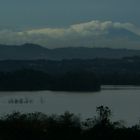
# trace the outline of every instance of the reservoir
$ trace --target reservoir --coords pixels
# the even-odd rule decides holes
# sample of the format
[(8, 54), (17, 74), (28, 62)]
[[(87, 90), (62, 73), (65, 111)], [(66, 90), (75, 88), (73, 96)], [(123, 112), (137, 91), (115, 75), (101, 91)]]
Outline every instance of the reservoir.
[(133, 125), (139, 122), (140, 118), (140, 86), (102, 86), (102, 90), (99, 92), (60, 92), (48, 91), (16, 92), (0, 92), (0, 115), (5, 115), (3, 114), (11, 113), (17, 111), (19, 111), (23, 113), (30, 112), (42, 112), (48, 114), (61, 114), (65, 112), (65, 111), (69, 111), (78, 115), (83, 119), (94, 117), (96, 114), (96, 107), (101, 105), (108, 106), (112, 111), (112, 120), (114, 121), (123, 120), (124, 125)]

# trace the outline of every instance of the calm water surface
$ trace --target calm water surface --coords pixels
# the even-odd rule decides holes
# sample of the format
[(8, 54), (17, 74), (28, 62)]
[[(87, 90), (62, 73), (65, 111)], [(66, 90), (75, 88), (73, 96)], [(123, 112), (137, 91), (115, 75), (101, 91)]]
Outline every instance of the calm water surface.
[(14, 111), (27, 112), (35, 112), (37, 111), (49, 114), (55, 113), (60, 114), (68, 110), (68, 111), (72, 112), (76, 114), (81, 114), (81, 118), (86, 118), (95, 116), (96, 108), (98, 106), (102, 105), (109, 106), (113, 113), (112, 120), (125, 120), (126, 125), (131, 125), (139, 122), (140, 118), (140, 87), (116, 86), (103, 86), (101, 91), (99, 92), (88, 92), (84, 93), (70, 92), (56, 92), (48, 91), (26, 92), (0, 92), (0, 114), (10, 113)]

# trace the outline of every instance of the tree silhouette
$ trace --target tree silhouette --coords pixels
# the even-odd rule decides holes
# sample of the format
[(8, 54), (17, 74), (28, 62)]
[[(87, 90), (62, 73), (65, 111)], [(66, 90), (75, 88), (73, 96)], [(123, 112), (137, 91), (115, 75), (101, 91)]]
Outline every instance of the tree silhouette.
[(110, 107), (104, 106), (100, 106), (96, 108), (96, 110), (98, 114), (98, 118), (101, 124), (104, 125), (108, 125), (110, 122), (110, 118), (112, 114), (110, 109), (108, 108)]

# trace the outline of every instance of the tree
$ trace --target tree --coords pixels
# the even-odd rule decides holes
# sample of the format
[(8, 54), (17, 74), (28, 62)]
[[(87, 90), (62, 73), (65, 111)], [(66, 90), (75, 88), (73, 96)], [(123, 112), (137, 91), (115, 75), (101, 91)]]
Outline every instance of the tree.
[(111, 109), (110, 111), (109, 107), (105, 106), (100, 106), (96, 108), (96, 111), (98, 115), (96, 121), (97, 121), (97, 125), (103, 128), (109, 127), (113, 125), (112, 124), (110, 120), (110, 118), (112, 114)]

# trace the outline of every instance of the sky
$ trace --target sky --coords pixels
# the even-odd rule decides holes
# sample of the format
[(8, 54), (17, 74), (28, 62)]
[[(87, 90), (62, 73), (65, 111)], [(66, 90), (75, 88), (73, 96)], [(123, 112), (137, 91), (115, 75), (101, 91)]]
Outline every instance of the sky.
[(0, 0), (0, 28), (25, 28), (40, 27), (49, 26), (58, 27), (67, 26), (73, 24), (90, 21), (93, 20), (104, 20), (102, 21), (108, 20), (120, 22), (131, 22), (136, 24), (140, 24), (140, 7), (139, 9), (140, 4), (140, 0), (23, 0)]
[[(32, 30), (42, 30), (46, 29), (53, 30), (54, 35), (54, 29), (60, 30), (67, 29), (71, 28), (71, 26), (76, 25), (80, 25), (86, 23), (90, 23), (94, 21), (98, 21), (98, 23), (111, 22), (114, 24), (117, 23), (125, 24), (128, 23), (135, 25), (136, 27), (140, 27), (140, 0), (23, 0), (0, 0), (0, 43), (13, 43), (26, 42), (22, 38), (22, 42), (19, 36), (16, 35), (22, 32), (26, 32), (26, 34)], [(10, 42), (4, 41), (9, 37), (6, 33), (15, 38)], [(37, 42), (38, 44), (47, 45), (52, 43), (42, 43), (46, 41), (44, 40)], [(59, 44), (62, 46), (62, 44), (66, 45), (63, 41), (62, 43), (56, 43), (56, 45), (52, 44), (53, 47), (55, 47)], [(28, 39), (29, 42), (32, 39)], [(80, 46), (83, 43), (79, 43)], [(47, 31), (47, 36), (49, 36)], [(37, 34), (38, 31), (34, 33)], [(44, 36), (43, 34), (43, 38), (45, 38)], [(68, 44), (71, 45), (73, 44)], [(4, 39), (5, 36), (5, 40)]]

